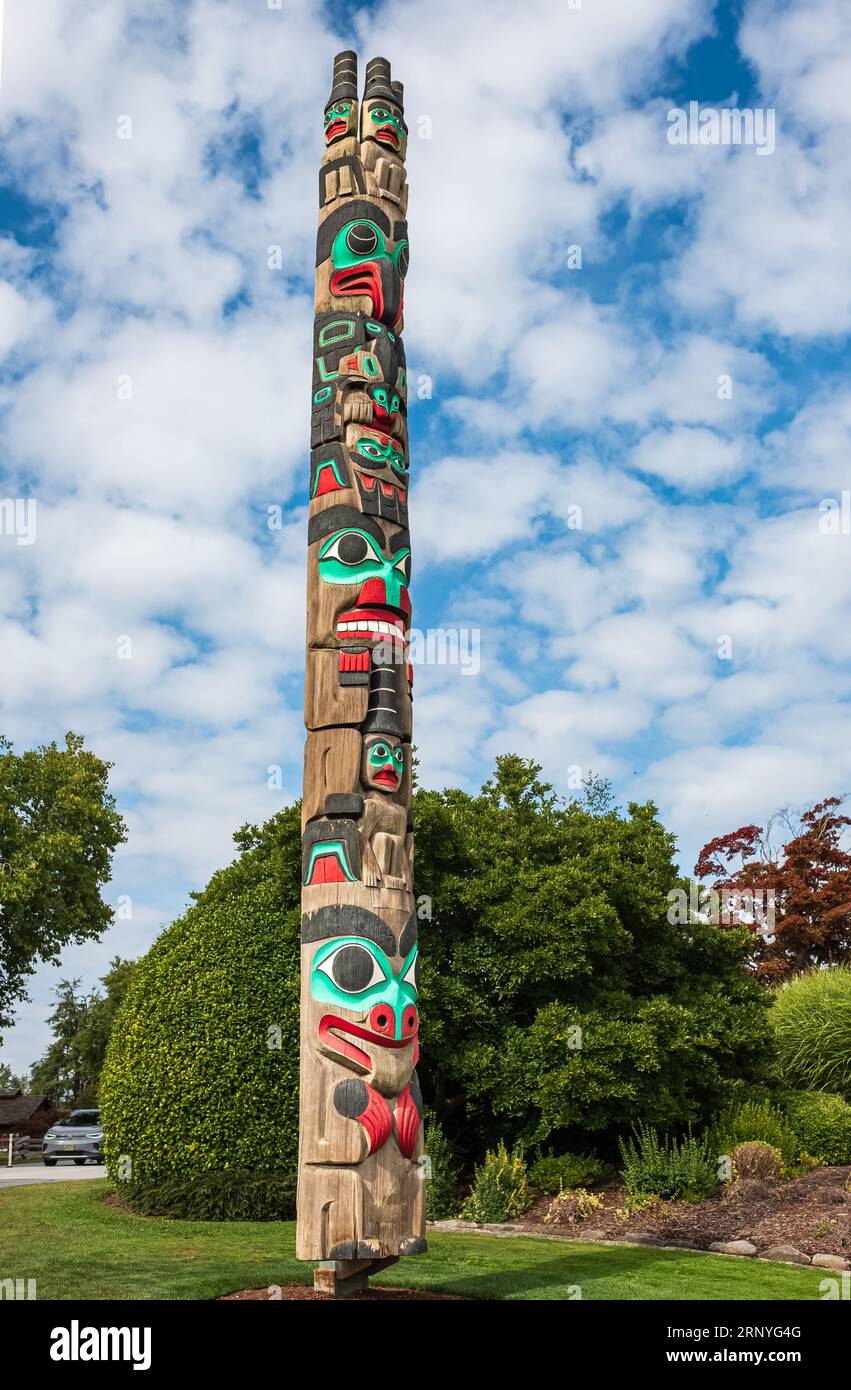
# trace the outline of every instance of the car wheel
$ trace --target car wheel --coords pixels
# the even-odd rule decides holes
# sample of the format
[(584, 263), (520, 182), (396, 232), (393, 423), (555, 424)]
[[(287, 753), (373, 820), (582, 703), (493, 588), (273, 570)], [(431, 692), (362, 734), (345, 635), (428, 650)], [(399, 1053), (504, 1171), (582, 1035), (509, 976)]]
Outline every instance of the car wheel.
[(84, 1166), (87, 1160), (83, 1159), (74, 1159), (73, 1161), (76, 1166)]
[(54, 1158), (44, 1158), (43, 1161), (44, 1165), (50, 1167), (56, 1166), (57, 1160)]

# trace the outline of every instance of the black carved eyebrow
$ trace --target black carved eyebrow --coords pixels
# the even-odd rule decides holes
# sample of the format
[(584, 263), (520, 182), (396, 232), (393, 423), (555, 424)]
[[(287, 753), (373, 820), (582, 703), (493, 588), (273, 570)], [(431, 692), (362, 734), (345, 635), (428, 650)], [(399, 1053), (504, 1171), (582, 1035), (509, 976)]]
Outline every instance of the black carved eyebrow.
[(382, 528), (370, 517), (350, 505), (338, 504), (318, 513), (310, 518), (308, 528), (308, 545), (344, 528), (355, 527), (368, 532), (382, 547), (385, 543), (386, 538)]
[(418, 938), (418, 931), (416, 915), (413, 911), (401, 935), (399, 942), (399, 953), (403, 958), (407, 956)]
[(320, 265), (330, 255), (333, 242), (336, 235), (341, 228), (351, 222), (365, 220), (373, 222), (389, 237), (391, 228), (389, 217), (375, 204), (362, 199), (355, 199), (344, 203), (344, 206), (332, 213), (318, 228), (317, 239), (316, 266)]
[(410, 536), (408, 530), (395, 528), (392, 539), (373, 518), (348, 505), (338, 504), (319, 513), (310, 518), (308, 528), (308, 545), (344, 529), (355, 528), (368, 532), (378, 543), (382, 549), (388, 548), (394, 551), (410, 546)]
[(389, 958), (397, 954), (397, 945), (391, 929), (376, 915), (363, 908), (342, 905), (324, 907), (312, 913), (304, 913), (302, 917), (301, 940), (306, 944), (335, 937), (348, 936), (358, 937), (372, 941), (380, 947)]

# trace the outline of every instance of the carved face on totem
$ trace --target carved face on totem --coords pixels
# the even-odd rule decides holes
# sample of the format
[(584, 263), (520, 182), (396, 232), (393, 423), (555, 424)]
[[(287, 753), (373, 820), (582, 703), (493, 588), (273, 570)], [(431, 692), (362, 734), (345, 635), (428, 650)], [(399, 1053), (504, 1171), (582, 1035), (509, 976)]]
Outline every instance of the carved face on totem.
[(391, 220), (377, 204), (359, 200), (348, 201), (320, 224), (317, 239), (317, 262), (316, 303), (318, 310), (329, 309), (337, 302), (342, 310), (367, 314), (397, 333), (402, 329), (404, 279), (408, 271), (409, 251), (406, 222), (402, 219)]
[(386, 921), (363, 908), (345, 906), (321, 909), (305, 917), (302, 934), (305, 944), (316, 944), (309, 964), (310, 996), (314, 1011), (315, 1041), (322, 1054), (333, 1059), (388, 1097), (397, 1095), (409, 1084), (418, 1056), (418, 1017), (419, 968), (414, 917), (397, 937)]
[(314, 640), (319, 646), (388, 644), (390, 648), (397, 644), (402, 645), (412, 610), (409, 593), (411, 553), (408, 531), (393, 524), (379, 521), (348, 505), (333, 505), (311, 517), (309, 524), (310, 590), (315, 596)]
[(403, 441), (379, 430), (353, 424), (346, 429), (346, 454), (356, 481), (362, 509), (365, 513), (407, 526), (408, 466), (407, 455)]
[(378, 425), (389, 432), (394, 434), (398, 426), (403, 400), (399, 391), (384, 382), (368, 387), (368, 394), (372, 402), (373, 417)]
[(361, 783), (365, 789), (378, 791), (387, 795), (394, 795), (399, 789), (403, 780), (405, 769), (405, 751), (401, 739), (392, 735), (374, 734), (364, 738), (361, 768)]
[(311, 445), (343, 439), (346, 423), (372, 424), (407, 443), (407, 376), (404, 350), (401, 340), (386, 326), (374, 320), (332, 313), (318, 315), (314, 333), (314, 355)]
[(357, 134), (358, 117), (358, 104), (355, 100), (344, 98), (328, 104), (325, 110), (324, 121), (324, 140), (327, 147), (348, 136), (353, 136)]
[(396, 103), (383, 98), (365, 99), (362, 112), (361, 140), (373, 140), (385, 150), (389, 151), (403, 161), (406, 155), (408, 131), (401, 109)]

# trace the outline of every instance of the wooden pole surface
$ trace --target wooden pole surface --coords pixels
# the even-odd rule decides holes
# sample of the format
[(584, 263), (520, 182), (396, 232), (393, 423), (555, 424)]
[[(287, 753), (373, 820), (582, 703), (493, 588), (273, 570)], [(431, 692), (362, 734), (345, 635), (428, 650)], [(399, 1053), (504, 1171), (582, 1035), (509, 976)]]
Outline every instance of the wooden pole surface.
[(384, 58), (370, 60), (360, 96), (356, 54), (338, 54), (325, 113), (325, 146), (319, 181), (310, 461), (303, 813), (299, 1173), (297, 1256), (323, 1263), (317, 1288), (360, 1288), (371, 1268), (425, 1250), (421, 1098), (415, 1070), (418, 1054), (418, 951), (412, 880), (411, 763), (411, 673), (406, 645), (411, 615), (409, 584), (407, 378), (402, 339), (404, 281), (408, 264), (406, 145), (403, 93)]

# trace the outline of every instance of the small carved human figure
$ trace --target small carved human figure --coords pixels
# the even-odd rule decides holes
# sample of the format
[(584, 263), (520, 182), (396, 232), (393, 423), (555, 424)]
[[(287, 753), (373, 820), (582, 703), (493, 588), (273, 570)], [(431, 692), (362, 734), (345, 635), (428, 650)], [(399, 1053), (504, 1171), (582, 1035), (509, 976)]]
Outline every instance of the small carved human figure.
[(410, 855), (412, 850), (412, 838), (408, 833), (408, 818), (405, 806), (400, 803), (397, 795), (402, 785), (405, 772), (405, 748), (399, 737), (385, 734), (368, 734), (364, 737), (361, 767), (361, 785), (365, 796), (361, 823), (362, 877), (365, 885), (412, 890)]
[(357, 81), (358, 76), (357, 55), (351, 50), (336, 55), (334, 62), (331, 93), (325, 107), (324, 120), (324, 135), (326, 148), (336, 145), (345, 138), (357, 136), (359, 115)]

